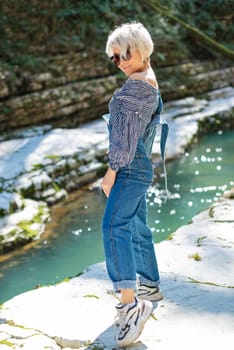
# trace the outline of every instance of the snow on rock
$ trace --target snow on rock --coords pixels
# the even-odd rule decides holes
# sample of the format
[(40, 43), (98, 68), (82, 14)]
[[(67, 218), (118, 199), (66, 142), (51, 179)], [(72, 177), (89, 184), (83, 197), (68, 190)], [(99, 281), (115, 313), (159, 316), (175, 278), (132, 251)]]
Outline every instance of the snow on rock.
[[(106, 152), (108, 145), (108, 136), (106, 122), (101, 119), (74, 129), (53, 129), (49, 126), (37, 127), (15, 131), (11, 135), (1, 136), (0, 149), (0, 216), (8, 214), (13, 208), (17, 209), (17, 203), (6, 198), (6, 193), (17, 193), (22, 197), (45, 202), (49, 205), (56, 203), (67, 196), (67, 192), (76, 189), (84, 184), (93, 182), (106, 165)], [(166, 159), (174, 159), (183, 153), (185, 148), (198, 131), (198, 121), (219, 114), (230, 112), (234, 105), (234, 88), (228, 87), (207, 93), (207, 99), (202, 99), (190, 97), (176, 101), (165, 103), (163, 115), (169, 121), (170, 129), (166, 150)], [(159, 159), (159, 135), (157, 135), (153, 148), (153, 157)], [(18, 233), (18, 227), (14, 227)]]
[(6, 192), (8, 191), (4, 191), (1, 193), (0, 200), (0, 216), (9, 214), (15, 211), (15, 210), (23, 207), (23, 203), (24, 203), (20, 195), (16, 193)]
[(17, 140), (13, 140), (2, 142), (0, 145), (0, 176), (4, 179), (10, 179), (24, 172), (28, 172), (33, 169), (35, 165), (42, 164), (51, 157), (56, 156), (71, 156), (78, 153), (84, 149), (90, 149), (107, 137), (105, 127), (103, 124), (103, 134), (95, 132), (97, 131), (90, 125), (86, 128), (72, 129), (54, 129), (43, 135)]
[[(66, 157), (75, 155), (84, 154), (85, 160), (89, 150), (92, 150), (92, 161), (95, 156), (95, 152), (101, 144), (103, 149), (107, 147), (108, 138), (106, 125), (103, 120), (98, 120), (75, 129), (53, 129), (43, 133), (31, 134), (25, 130), (25, 137), (23, 138), (8, 140), (0, 143), (0, 178), (5, 179), (11, 179), (23, 173), (31, 171), (36, 165), (40, 165), (51, 163), (51, 158), (56, 157)], [(186, 142), (190, 141), (197, 130), (197, 120), (216, 114), (220, 112), (232, 109), (234, 105), (234, 88), (230, 87), (209, 93), (209, 100), (199, 99), (192, 97), (181, 100), (165, 103), (164, 112), (164, 116), (170, 124), (169, 143), (167, 147), (167, 154), (171, 157), (175, 158), (180, 153)], [(175, 143), (175, 135), (177, 137)]]
[(39, 238), (44, 231), (45, 227), (45, 223), (49, 220), (50, 216), (48, 207), (46, 203), (39, 201), (35, 201), (28, 199), (24, 199), (23, 202), (22, 208), (9, 215), (6, 215), (0, 218), (0, 231), (1, 235), (0, 246), (1, 251), (7, 250), (14, 246), (18, 244), (26, 243), (34, 239)]
[[(161, 276), (161, 289), (164, 295), (164, 299), (156, 305), (153, 314), (147, 322), (142, 334), (138, 340), (127, 349), (140, 350), (202, 349), (209, 348), (215, 350), (222, 348), (231, 350), (234, 342), (234, 278), (233, 270), (234, 256), (234, 201), (230, 199), (221, 199), (210, 208), (194, 217), (191, 223), (180, 228), (176, 231), (170, 240), (159, 243), (156, 248)], [(98, 349), (113, 350), (118, 348), (114, 339), (114, 324), (115, 306), (118, 301), (118, 295), (111, 292), (111, 285), (103, 262), (90, 267), (80, 276), (52, 286), (44, 287), (21, 294), (4, 303), (0, 315), (0, 338), (14, 345), (14, 349), (18, 350), (22, 348), (43, 350), (44, 349), (81, 349), (85, 350)]]

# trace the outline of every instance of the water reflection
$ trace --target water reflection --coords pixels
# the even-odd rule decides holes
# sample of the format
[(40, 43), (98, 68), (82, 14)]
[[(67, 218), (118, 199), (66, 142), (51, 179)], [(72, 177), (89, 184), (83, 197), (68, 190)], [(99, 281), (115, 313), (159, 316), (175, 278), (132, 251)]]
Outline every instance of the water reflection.
[[(35, 244), (22, 249), (12, 258), (1, 264), (0, 281), (0, 303), (17, 294), (40, 285), (56, 283), (69, 276), (75, 276), (88, 266), (104, 259), (101, 232), (101, 223), (105, 202), (105, 196), (99, 191), (90, 191), (86, 188), (70, 195), (68, 199), (52, 209), (53, 218), (41, 240)], [(194, 215), (210, 205), (214, 201), (216, 201), (225, 190), (234, 186), (233, 169), (233, 142), (234, 132), (227, 132), (223, 134), (207, 135), (199, 144), (195, 146), (180, 159), (167, 164), (169, 195), (168, 200), (164, 202), (164, 179), (160, 176), (156, 177), (154, 186), (152, 186), (148, 194), (148, 222), (152, 230), (154, 241), (159, 242), (167, 238), (180, 226), (189, 222)]]

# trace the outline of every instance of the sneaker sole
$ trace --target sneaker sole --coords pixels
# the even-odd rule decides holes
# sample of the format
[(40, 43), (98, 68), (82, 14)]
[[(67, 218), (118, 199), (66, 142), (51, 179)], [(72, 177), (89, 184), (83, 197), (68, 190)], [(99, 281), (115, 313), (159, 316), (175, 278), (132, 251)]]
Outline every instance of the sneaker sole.
[[(117, 341), (118, 346), (122, 347), (126, 347), (128, 346), (137, 340), (140, 336), (144, 328), (145, 324), (150, 316), (153, 310), (153, 304), (147, 311), (144, 317), (144, 319), (143, 319), (139, 328), (139, 331), (134, 339), (131, 340), (131, 342), (123, 343), (125, 342), (121, 343), (121, 341)], [(147, 307), (146, 304), (145, 307)]]

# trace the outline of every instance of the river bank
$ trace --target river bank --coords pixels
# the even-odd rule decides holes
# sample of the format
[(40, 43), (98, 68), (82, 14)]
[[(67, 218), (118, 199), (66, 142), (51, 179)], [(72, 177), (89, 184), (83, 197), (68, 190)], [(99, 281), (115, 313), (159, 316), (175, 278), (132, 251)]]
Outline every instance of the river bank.
[[(155, 246), (158, 258), (161, 275), (161, 288), (165, 298), (155, 308), (139, 340), (129, 348), (136, 350), (150, 349), (168, 350), (173, 348), (188, 349), (194, 349), (207, 347), (218, 350), (221, 346), (231, 350), (234, 339), (234, 303), (234, 283), (232, 267), (234, 262), (234, 243), (233, 239), (234, 225), (234, 200), (230, 198), (222, 198), (217, 202), (212, 204), (210, 208), (196, 215), (190, 224), (183, 226), (176, 231), (170, 240), (164, 241)], [(17, 350), (23, 348), (28, 350), (37, 349), (69, 350), (73, 349), (98, 350), (112, 350), (117, 349), (114, 339), (114, 307), (118, 300), (118, 296), (110, 292), (111, 285), (107, 276), (104, 262), (88, 268), (81, 276), (64, 281), (56, 285), (44, 287), (27, 292), (13, 298), (2, 305), (0, 316), (0, 350), (6, 350), (11, 347)], [(233, 191), (225, 195), (233, 198)]]
[[(53, 129), (49, 126), (18, 131), (1, 137), (0, 150), (0, 176), (1, 182), (0, 205), (0, 222), (1, 252), (5, 253), (40, 237), (44, 230), (46, 224), (50, 219), (49, 206), (65, 198), (69, 192), (100, 177), (106, 165), (105, 160), (105, 155), (108, 143), (106, 125), (102, 119), (85, 125), (76, 129)], [(167, 147), (166, 160), (173, 159), (181, 155), (186, 147), (190, 144), (198, 132), (209, 130), (211, 126), (221, 131), (233, 123), (234, 89), (229, 87), (210, 92), (201, 98), (191, 97), (171, 102), (165, 103), (164, 114), (170, 125), (170, 132)], [(156, 162), (159, 158), (159, 149), (157, 139), (153, 149), (153, 157)]]

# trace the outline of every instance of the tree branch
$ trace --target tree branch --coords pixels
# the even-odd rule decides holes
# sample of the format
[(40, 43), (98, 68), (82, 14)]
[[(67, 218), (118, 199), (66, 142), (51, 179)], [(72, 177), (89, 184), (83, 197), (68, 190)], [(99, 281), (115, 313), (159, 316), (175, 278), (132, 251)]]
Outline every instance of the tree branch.
[(204, 44), (212, 49), (217, 53), (217, 52), (226, 57), (230, 59), (234, 59), (234, 51), (224, 46), (213, 39), (198, 29), (190, 25), (171, 13), (169, 9), (161, 5), (160, 1), (156, 0), (146, 0), (143, 4), (147, 4), (152, 8), (161, 14), (165, 17), (167, 17), (172, 23), (176, 23), (187, 30), (190, 34)]

